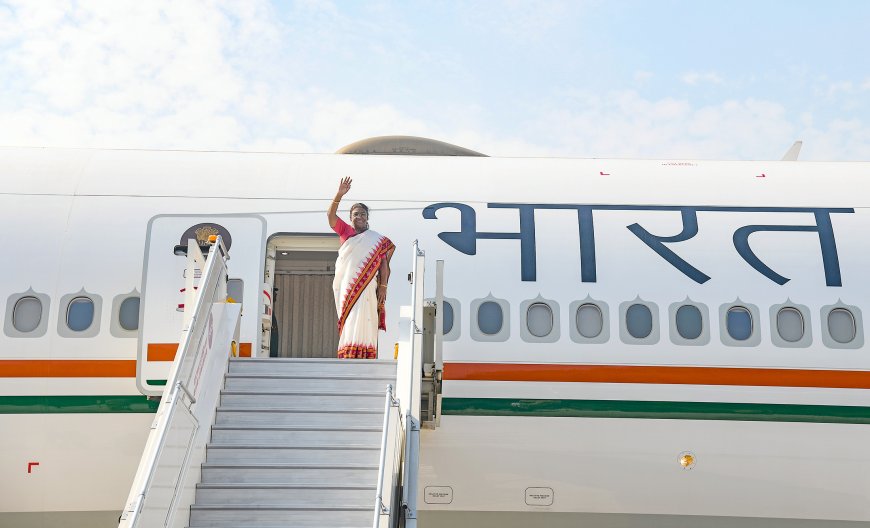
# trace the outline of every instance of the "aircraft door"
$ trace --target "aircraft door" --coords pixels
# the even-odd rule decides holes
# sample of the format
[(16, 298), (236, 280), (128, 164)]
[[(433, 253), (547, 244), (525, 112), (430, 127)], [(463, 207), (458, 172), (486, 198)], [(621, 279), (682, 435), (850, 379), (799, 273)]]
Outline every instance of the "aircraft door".
[(250, 356), (253, 351), (259, 351), (259, 295), (263, 272), (266, 226), (265, 218), (255, 215), (161, 215), (153, 218), (148, 225), (143, 271), (139, 343), (137, 357), (137, 386), (142, 393), (151, 396), (161, 396), (181, 337), (184, 323), (187, 239), (196, 239), (205, 253), (209, 235), (221, 235), (228, 252), (228, 296), (243, 304), (238, 355)]

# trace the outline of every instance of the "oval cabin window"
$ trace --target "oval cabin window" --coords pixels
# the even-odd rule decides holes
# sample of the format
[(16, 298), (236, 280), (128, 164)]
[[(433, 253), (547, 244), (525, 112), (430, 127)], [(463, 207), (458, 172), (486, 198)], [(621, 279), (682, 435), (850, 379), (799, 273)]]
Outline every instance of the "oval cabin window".
[(451, 303), (445, 300), (443, 303), (443, 313), (442, 322), (443, 324), (442, 329), (444, 335), (448, 334), (452, 331), (454, 323), (454, 310)]
[(626, 312), (626, 326), (629, 334), (636, 339), (643, 339), (651, 335), (653, 322), (650, 308), (642, 304), (635, 304), (630, 306)]
[(852, 342), (855, 338), (857, 333), (855, 317), (849, 310), (841, 308), (836, 308), (829, 313), (827, 323), (830, 336), (835, 341), (842, 344), (846, 344)]
[(41, 321), (42, 311), (42, 303), (38, 298), (30, 296), (20, 298), (15, 304), (13, 310), (12, 323), (15, 330), (24, 333), (28, 333), (33, 331), (38, 328)]
[(788, 342), (796, 342), (801, 340), (804, 335), (804, 323), (802, 314), (796, 308), (787, 307), (779, 310), (776, 317), (777, 330), (781, 338)]
[(552, 332), (554, 326), (552, 309), (546, 303), (533, 303), (528, 307), (526, 321), (528, 330), (534, 337), (544, 337), (548, 335)]
[(67, 311), (67, 325), (69, 329), (77, 332), (87, 330), (93, 322), (94, 318), (94, 305), (92, 299), (85, 297), (79, 297), (74, 299), (69, 303)]
[(119, 309), (119, 324), (124, 330), (131, 331), (138, 330), (139, 325), (140, 297), (129, 297), (122, 302)]
[(600, 308), (594, 304), (584, 304), (577, 308), (576, 317), (576, 325), (578, 333), (585, 338), (591, 339), (599, 336), (603, 329), (603, 315)]
[(743, 341), (749, 339), (753, 333), (752, 317), (750, 311), (743, 307), (731, 307), (727, 312), (726, 321), (727, 330), (730, 337), (738, 341)]
[(703, 333), (703, 318), (701, 312), (696, 306), (690, 305), (682, 305), (676, 312), (676, 325), (677, 331), (682, 338), (689, 340), (697, 339)]
[(477, 316), (478, 326), (482, 333), (489, 335), (494, 335), (499, 333), (503, 326), (503, 312), (502, 308), (498, 303), (491, 301), (486, 301), (479, 306)]

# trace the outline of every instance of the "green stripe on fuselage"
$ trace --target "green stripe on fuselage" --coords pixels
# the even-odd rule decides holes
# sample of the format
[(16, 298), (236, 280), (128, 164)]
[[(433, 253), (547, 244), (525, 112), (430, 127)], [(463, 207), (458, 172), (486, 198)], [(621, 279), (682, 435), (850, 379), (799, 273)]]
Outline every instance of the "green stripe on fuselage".
[(151, 413), (155, 412), (159, 404), (157, 400), (149, 400), (143, 395), (77, 395), (75, 396), (0, 396), (0, 414), (42, 414), (65, 413)]
[(870, 424), (870, 407), (850, 406), (698, 402), (595, 400), (482, 398), (442, 398), (442, 415), (568, 417), (699, 420), (720, 420)]

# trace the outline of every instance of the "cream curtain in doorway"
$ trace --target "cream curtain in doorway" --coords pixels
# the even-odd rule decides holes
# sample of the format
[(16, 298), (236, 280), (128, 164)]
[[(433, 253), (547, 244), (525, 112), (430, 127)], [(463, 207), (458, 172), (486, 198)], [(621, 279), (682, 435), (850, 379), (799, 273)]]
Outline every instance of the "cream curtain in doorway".
[(338, 344), (337, 317), (332, 286), (334, 276), (323, 274), (304, 275), (300, 274), (286, 275), (280, 274), (275, 276), (275, 287), (279, 289), (277, 296), (277, 302), (274, 308), (279, 330), (280, 346), (280, 357), (318, 357), (335, 358)]

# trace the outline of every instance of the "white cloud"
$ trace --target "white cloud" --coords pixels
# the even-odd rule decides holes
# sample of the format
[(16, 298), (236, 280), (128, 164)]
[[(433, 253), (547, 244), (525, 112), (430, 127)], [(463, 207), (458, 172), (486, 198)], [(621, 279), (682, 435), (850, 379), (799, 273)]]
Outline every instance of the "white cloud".
[(681, 81), (689, 85), (693, 86), (706, 83), (713, 84), (720, 84), (724, 81), (716, 72), (687, 72), (681, 76)]
[(654, 75), (651, 71), (638, 70), (634, 74), (634, 80), (638, 83), (643, 84), (649, 81)]
[[(776, 159), (797, 137), (806, 140), (802, 159), (870, 159), (870, 126), (859, 119), (837, 120), (807, 109), (794, 116), (780, 103), (753, 97), (703, 104), (674, 97), (648, 97), (631, 90), (563, 94), (557, 99), (503, 101), (490, 94), (480, 99), (444, 100), (425, 90), (426, 82), (387, 82), (362, 97), (329, 88), (356, 78), (317, 64), (350, 45), (366, 45), (365, 53), (389, 52), (390, 41), (379, 42), (373, 28), (358, 26), (330, 2), (309, 0), (294, 7), (289, 21), (277, 15), (266, 0), (239, 2), (157, 0), (134, 3), (89, 0), (34, 3), (18, 0), (0, 8), (0, 145), (74, 146), (332, 152), (351, 142), (376, 135), (403, 134), (433, 137), (492, 155), (750, 159)], [(446, 57), (418, 54), (412, 38), (402, 35), (399, 56), (421, 57), (427, 68)], [(687, 73), (681, 80), (691, 85), (723, 82), (717, 73)], [(524, 4), (513, 4), (515, 8), (496, 22), (507, 28), (523, 19)], [(526, 28), (533, 33), (558, 19), (550, 9)], [(518, 104), (509, 121), (500, 115), (504, 104)], [(652, 72), (638, 70), (633, 77), (640, 84), (652, 77)], [(344, 40), (343, 28), (353, 34)], [(870, 79), (860, 86), (870, 90)]]
[[(870, 159), (870, 126), (857, 120), (824, 122), (820, 126), (810, 111), (792, 117), (783, 105), (775, 102), (756, 99), (731, 100), (709, 105), (693, 105), (687, 100), (667, 98), (649, 99), (634, 91), (619, 91), (600, 96), (593, 95), (577, 96), (581, 102), (572, 111), (561, 107), (542, 112), (537, 122), (528, 127), (535, 132), (538, 143), (548, 144), (552, 155), (584, 157), (735, 159), (759, 159), (776, 160), (797, 139), (805, 139), (805, 148), (800, 159), (835, 160), (851, 160)], [(497, 152), (502, 155), (512, 155), (507, 152)]]

